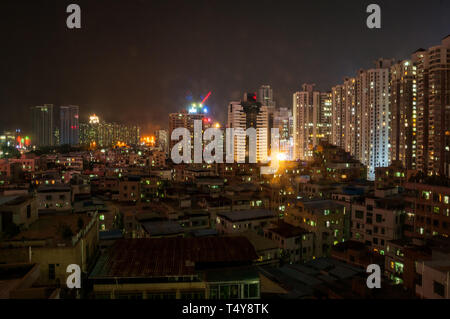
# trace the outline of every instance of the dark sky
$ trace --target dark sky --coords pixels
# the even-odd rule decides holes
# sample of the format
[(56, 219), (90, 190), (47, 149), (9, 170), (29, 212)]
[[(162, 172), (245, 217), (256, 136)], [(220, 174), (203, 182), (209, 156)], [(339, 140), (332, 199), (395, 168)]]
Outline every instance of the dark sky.
[[(442, 38), (450, 33), (450, 0), (405, 1), (399, 0), (380, 1), (344, 0), (340, 1), (308, 0), (176, 0), (42, 1), (2, 0), (0, 4), (0, 129), (30, 128), (29, 107), (46, 103), (57, 105), (79, 104), (82, 121), (91, 112), (95, 112), (106, 120), (139, 123), (147, 132), (159, 126), (167, 127), (168, 113), (179, 110), (187, 105), (187, 96), (191, 94), (197, 99), (212, 91), (208, 104), (214, 118), (225, 121), (227, 101), (240, 98), (245, 90), (253, 91), (261, 84), (271, 84), (278, 105), (291, 107), (292, 94), (305, 82), (315, 82), (320, 90), (328, 90), (347, 76), (352, 76), (360, 68), (368, 68), (377, 57), (404, 59), (419, 47), (427, 48), (440, 42)], [(372, 31), (366, 27), (366, 6), (371, 3), (378, 3), (382, 9), (382, 29)], [(77, 2), (82, 8), (82, 29), (76, 30), (66, 28), (66, 5)]]

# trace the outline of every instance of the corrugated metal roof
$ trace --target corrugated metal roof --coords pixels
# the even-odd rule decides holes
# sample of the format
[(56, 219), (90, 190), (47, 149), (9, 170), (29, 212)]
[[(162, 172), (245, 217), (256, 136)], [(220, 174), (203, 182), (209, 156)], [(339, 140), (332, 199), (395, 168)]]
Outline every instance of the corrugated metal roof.
[(100, 278), (149, 277), (182, 276), (194, 274), (196, 263), (213, 263), (246, 262), (252, 261), (258, 258), (252, 244), (244, 237), (202, 237), (198, 238), (157, 238), (135, 239), (121, 239), (116, 242), (107, 254), (102, 256), (96, 265), (90, 278)]
[(321, 284), (322, 282), (314, 277), (301, 272), (294, 268), (292, 268), (288, 266), (284, 266), (280, 268), (281, 272), (309, 286), (312, 286)]

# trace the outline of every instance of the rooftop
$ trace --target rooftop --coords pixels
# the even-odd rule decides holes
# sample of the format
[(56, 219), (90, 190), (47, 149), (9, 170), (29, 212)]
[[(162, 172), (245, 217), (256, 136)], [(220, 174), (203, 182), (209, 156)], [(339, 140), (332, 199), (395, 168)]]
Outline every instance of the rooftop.
[(141, 221), (141, 224), (145, 231), (151, 236), (157, 236), (172, 235), (181, 234), (184, 232), (183, 228), (178, 222), (169, 220), (155, 221), (150, 221)]
[(28, 288), (28, 285), (34, 281), (37, 277), (39, 273), (39, 266), (36, 264), (7, 264), (3, 265), (0, 265), (0, 299), (7, 299), (11, 298), (11, 293), (18, 289)]
[(269, 229), (271, 231), (285, 238), (290, 238), (299, 236), (303, 234), (309, 233), (308, 231), (300, 227), (294, 226), (290, 224), (283, 221), (279, 221), (278, 223), (274, 223), (274, 227)]
[(107, 211), (108, 209), (103, 201), (96, 199), (88, 199), (90, 200), (86, 200), (74, 202), (73, 207), (75, 213), (80, 213), (94, 211)]
[(12, 241), (33, 240), (53, 240), (54, 244), (66, 242), (70, 239), (63, 236), (65, 226), (68, 226), (75, 236), (78, 232), (78, 220), (81, 218), (85, 227), (91, 220), (93, 218), (84, 214), (66, 214), (62, 215), (41, 216), (34, 223), (33, 222), (27, 230), (24, 230), (12, 238)]
[(349, 240), (344, 242), (338, 243), (339, 244), (333, 246), (333, 250), (338, 251), (345, 251), (349, 249), (354, 250), (360, 250), (364, 251), (368, 250), (368, 249), (364, 243), (353, 240)]
[(21, 196), (1, 196), (0, 199), (0, 206), (5, 205), (9, 205), (18, 198)]
[(37, 189), (38, 193), (55, 192), (70, 192), (71, 189), (70, 186), (64, 185), (42, 185)]
[(295, 265), (285, 265), (281, 267), (265, 266), (259, 267), (259, 271), (270, 280), (278, 284), (289, 292), (281, 296), (287, 298), (304, 298), (314, 296), (320, 286), (328, 285), (359, 276), (364, 273), (364, 269), (351, 266), (331, 258), (318, 258), (305, 264)]
[(264, 219), (274, 217), (274, 219), (277, 215), (273, 211), (262, 209), (258, 209), (260, 210), (250, 210), (236, 211), (220, 213), (216, 213), (218, 214), (216, 215), (224, 218), (232, 222), (235, 222), (247, 220)]
[(269, 239), (259, 235), (256, 232), (252, 231), (246, 231), (244, 232), (234, 233), (227, 235), (230, 236), (243, 236), (247, 238), (251, 243), (256, 250), (257, 251), (261, 251), (273, 249), (277, 249), (278, 247), (277, 243)]
[(245, 237), (216, 237), (176, 238), (119, 239), (112, 247), (107, 254), (101, 256), (90, 277), (96, 279), (105, 278), (160, 277), (193, 275), (196, 271), (196, 263), (227, 263), (238, 262), (249, 263), (257, 258), (254, 248)]

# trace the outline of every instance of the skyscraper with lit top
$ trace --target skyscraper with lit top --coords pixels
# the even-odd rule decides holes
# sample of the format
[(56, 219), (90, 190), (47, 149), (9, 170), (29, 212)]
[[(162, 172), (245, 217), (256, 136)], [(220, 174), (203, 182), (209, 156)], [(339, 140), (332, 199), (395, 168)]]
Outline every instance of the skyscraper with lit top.
[[(169, 154), (174, 146), (180, 141), (178, 140), (172, 140), (172, 134), (175, 129), (180, 128), (185, 128), (189, 130), (191, 137), (191, 148), (193, 148), (195, 135), (194, 126), (196, 120), (201, 121), (202, 127), (202, 133), (207, 129), (213, 126), (212, 119), (208, 115), (209, 111), (207, 107), (201, 103), (193, 103), (186, 108), (188, 109), (184, 109), (179, 112), (169, 114), (169, 129), (168, 136), (170, 148), (169, 150)], [(202, 136), (196, 138), (199, 138), (203, 141)]]

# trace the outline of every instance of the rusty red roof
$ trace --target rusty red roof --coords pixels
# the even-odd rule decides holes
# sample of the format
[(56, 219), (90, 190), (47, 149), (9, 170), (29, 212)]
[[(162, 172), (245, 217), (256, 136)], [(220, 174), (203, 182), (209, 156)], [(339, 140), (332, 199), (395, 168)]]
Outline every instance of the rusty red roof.
[(92, 273), (91, 278), (114, 278), (181, 276), (191, 275), (195, 273), (195, 263), (219, 263), (242, 262), (250, 262), (258, 258), (254, 248), (246, 237), (201, 237), (199, 238), (156, 238), (134, 239), (121, 239), (115, 242), (111, 250), (100, 258)]

